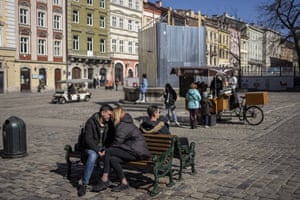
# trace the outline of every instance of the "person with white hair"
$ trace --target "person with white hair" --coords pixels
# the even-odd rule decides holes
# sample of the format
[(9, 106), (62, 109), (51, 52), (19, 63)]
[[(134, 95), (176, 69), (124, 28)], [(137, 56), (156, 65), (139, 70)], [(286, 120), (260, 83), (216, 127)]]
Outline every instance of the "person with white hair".
[(229, 84), (231, 88), (232, 93), (232, 97), (231, 95), (229, 101), (230, 105), (230, 108), (233, 109), (237, 107), (238, 107), (239, 101), (237, 93), (237, 87), (238, 81), (237, 77), (233, 74), (231, 78), (229, 80)]

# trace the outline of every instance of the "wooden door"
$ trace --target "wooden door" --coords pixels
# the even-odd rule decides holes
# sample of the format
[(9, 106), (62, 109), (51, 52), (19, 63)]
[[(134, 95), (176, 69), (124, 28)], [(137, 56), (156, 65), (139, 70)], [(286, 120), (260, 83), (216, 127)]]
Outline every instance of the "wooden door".
[(23, 68), (21, 68), (20, 77), (20, 86), (21, 92), (30, 92), (31, 84), (30, 73), (30, 69), (25, 67)]
[(72, 79), (80, 79), (81, 77), (81, 69), (78, 67), (74, 67), (72, 70)]
[(56, 82), (61, 80), (61, 69), (55, 69), (55, 76), (54, 81), (55, 79), (55, 89), (61, 89), (61, 83), (58, 83)]
[(4, 93), (4, 72), (2, 71), (0, 71), (0, 93)]

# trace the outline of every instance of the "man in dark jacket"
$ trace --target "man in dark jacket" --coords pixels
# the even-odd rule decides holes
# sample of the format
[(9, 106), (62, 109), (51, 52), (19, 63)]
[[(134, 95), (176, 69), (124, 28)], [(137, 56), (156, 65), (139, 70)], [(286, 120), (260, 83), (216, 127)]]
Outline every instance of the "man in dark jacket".
[(120, 179), (120, 184), (112, 189), (113, 192), (119, 192), (125, 190), (129, 188), (129, 184), (126, 178), (122, 168), (121, 164), (125, 162), (141, 160), (148, 159), (150, 155), (145, 139), (143, 135), (136, 125), (135, 125), (131, 115), (125, 112), (125, 110), (121, 107), (116, 107), (113, 111), (115, 128), (115, 137), (111, 147), (105, 150), (104, 166), (103, 173), (101, 178), (101, 182), (93, 188), (93, 191), (98, 192), (105, 189), (109, 186), (109, 175), (111, 167)]
[(85, 167), (81, 185), (79, 185), (78, 190), (78, 196), (83, 196), (86, 192), (86, 188), (88, 184), (96, 162), (99, 156), (102, 157), (104, 156), (103, 150), (111, 145), (114, 135), (114, 126), (113, 122), (111, 118), (113, 108), (106, 104), (101, 106), (99, 112), (93, 114), (87, 121), (85, 125), (85, 130), (83, 139), (84, 139), (83, 145), (84, 153), (86, 157)]
[(169, 126), (165, 117), (160, 116), (160, 110), (158, 106), (154, 105), (150, 105), (147, 109), (147, 111), (148, 117), (146, 117), (144, 118), (142, 124), (141, 122), (140, 128), (143, 133), (153, 133), (170, 134), (169, 127)]

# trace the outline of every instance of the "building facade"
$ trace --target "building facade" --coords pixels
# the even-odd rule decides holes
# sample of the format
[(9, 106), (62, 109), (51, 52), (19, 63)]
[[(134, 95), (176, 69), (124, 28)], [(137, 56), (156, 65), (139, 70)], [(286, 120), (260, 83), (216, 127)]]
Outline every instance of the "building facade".
[(89, 87), (93, 87), (101, 85), (105, 85), (105, 83), (110, 77), (110, 68), (111, 64), (110, 53), (110, 42), (108, 38), (109, 25), (110, 21), (108, 14), (110, 4), (110, 0), (91, 0), (85, 1), (74, 0), (70, 1), (67, 1), (68, 12), (67, 13), (67, 56), (68, 56), (67, 61), (67, 79), (93, 79), (96, 84), (90, 84)]
[[(68, 0), (0, 0), (0, 93), (11, 92), (36, 92), (41, 85), (44, 90), (52, 90), (62, 87), (57, 82), (64, 79), (94, 79), (98, 86), (113, 87), (116, 81), (126, 86), (130, 86), (127, 81), (132, 78), (136, 79), (147, 70), (142, 66), (150, 63), (141, 63), (141, 57), (147, 57), (142, 62), (148, 59), (159, 61), (159, 56), (169, 60), (174, 54), (167, 56), (158, 54), (157, 47), (164, 47), (173, 48), (169, 46), (164, 46), (163, 41), (156, 36), (163, 38), (162, 32), (156, 29), (156, 23), (164, 23), (165, 31), (173, 30), (170, 26), (175, 26), (178, 33), (186, 27), (202, 28), (206, 30), (199, 35), (206, 36), (206, 42), (199, 47), (194, 47), (195, 43), (188, 44), (186, 48), (206, 49), (205, 56), (200, 61), (188, 60), (175, 61), (185, 66), (198, 62), (204, 65), (224, 67), (239, 67), (242, 71), (254, 75), (261, 74), (262, 71), (273, 71), (276, 67), (287, 66), (285, 70), (292, 68), (297, 69), (297, 58), (294, 45), (287, 41), (283, 41), (279, 33), (253, 24), (248, 24), (226, 14), (219, 16), (208, 17), (192, 10), (174, 10), (170, 7), (164, 8), (161, 1), (151, 2), (147, 0)], [(194, 33), (183, 37), (199, 37), (198, 33)], [(178, 38), (174, 37), (174, 41), (168, 41), (169, 44), (178, 43)], [(161, 85), (160, 80), (152, 80), (156, 84)], [(198, 41), (200, 38), (191, 38), (191, 41)], [(149, 68), (157, 68), (155, 64)], [(161, 40), (162, 44), (155, 43)], [(178, 53), (172, 50), (168, 52)], [(94, 87), (91, 83), (88, 87)]]
[[(31, 92), (35, 92), (41, 84), (45, 89), (53, 90), (57, 86), (56, 82), (64, 78), (66, 71), (66, 67), (65, 63), (66, 59), (66, 49), (64, 32), (65, 30), (65, 22), (64, 18), (65, 12), (65, 1), (61, 0), (54, 0), (50, 1), (42, 0), (35, 1), (25, 0), (16, 1), (16, 14), (17, 18), (16, 29), (17, 34), (15, 39), (17, 43), (16, 55), (14, 67), (15, 76), (10, 76), (10, 80), (15, 83), (11, 91)], [(11, 79), (16, 76), (15, 80)]]
[(123, 85), (127, 85), (127, 79), (137, 77), (139, 64), (138, 57), (138, 33), (142, 25), (143, 7), (143, 0), (125, 0), (119, 1), (115, 0), (111, 0), (109, 14), (110, 19), (109, 34), (110, 45), (111, 54), (112, 66), (110, 70), (110, 76), (109, 82), (117, 81)]
[(16, 22), (17, 24), (15, 5), (15, 1), (4, 0), (0, 0), (0, 93), (5, 93), (9, 91), (19, 89), (15, 85), (15, 80), (10, 77), (18, 77), (14, 70), (19, 70), (15, 67), (14, 63), (16, 54), (16, 45), (17, 47), (16, 38)]
[(247, 24), (246, 23), (243, 33), (247, 36), (248, 40), (248, 65), (247, 65), (245, 70), (254, 74), (259, 73), (263, 70), (264, 66), (263, 53), (263, 43), (264, 31), (253, 25)]
[(206, 28), (207, 33), (206, 37), (207, 53), (206, 51), (207, 61), (207, 65), (212, 66), (218, 66), (218, 56), (219, 42), (218, 26), (216, 20), (211, 19), (206, 16), (204, 16), (204, 25)]

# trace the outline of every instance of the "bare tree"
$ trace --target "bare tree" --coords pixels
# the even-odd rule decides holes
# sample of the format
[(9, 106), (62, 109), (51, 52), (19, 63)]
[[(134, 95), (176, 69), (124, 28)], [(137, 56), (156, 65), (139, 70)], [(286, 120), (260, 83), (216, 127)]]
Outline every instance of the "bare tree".
[(279, 31), (284, 34), (284, 40), (293, 40), (298, 59), (298, 67), (300, 72), (300, 14), (300, 4), (299, 0), (272, 0), (272, 2), (267, 1), (259, 6), (259, 11), (263, 17), (262, 23), (274, 29)]

